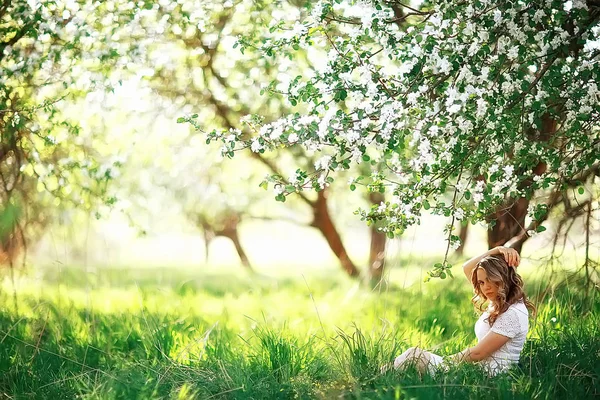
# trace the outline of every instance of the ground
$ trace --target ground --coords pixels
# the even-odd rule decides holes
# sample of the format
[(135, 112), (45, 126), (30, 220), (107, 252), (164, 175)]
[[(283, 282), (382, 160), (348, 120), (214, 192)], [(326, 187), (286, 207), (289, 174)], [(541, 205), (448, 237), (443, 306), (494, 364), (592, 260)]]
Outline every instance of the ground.
[(184, 268), (103, 268), (91, 272), (75, 267), (32, 269), (16, 273), (14, 280), (5, 270), (0, 304), (0, 398), (32, 398), (49, 399), (72, 398), (97, 399), (174, 398), (181, 399), (354, 398), (383, 399), (416, 398), (480, 398), (491, 399), (536, 398), (590, 398), (600, 395), (600, 304), (595, 288), (588, 292), (576, 282), (561, 286), (549, 281), (548, 274), (523, 270), (529, 294), (538, 306), (520, 364), (509, 373), (489, 379), (474, 365), (459, 366), (440, 376), (420, 376), (416, 371), (380, 373), (380, 366), (415, 344), (445, 356), (475, 343), (473, 326), (477, 316), (470, 302), (471, 292), (467, 281), (455, 270), (456, 279), (421, 283), (422, 267), (406, 265), (392, 272), (387, 284), (371, 290), (347, 278), (332, 268), (313, 272), (308, 276), (250, 277), (238, 269)]

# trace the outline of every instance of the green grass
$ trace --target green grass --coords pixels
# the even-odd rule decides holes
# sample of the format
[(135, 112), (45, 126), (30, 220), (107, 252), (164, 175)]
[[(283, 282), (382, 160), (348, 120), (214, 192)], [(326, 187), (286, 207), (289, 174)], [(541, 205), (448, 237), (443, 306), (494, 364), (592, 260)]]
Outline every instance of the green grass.
[(379, 367), (410, 346), (418, 345), (445, 356), (475, 343), (473, 326), (477, 317), (472, 308), (468, 283), (463, 279), (420, 283), (418, 269), (396, 275), (416, 277), (407, 288), (395, 281), (381, 290), (370, 291), (330, 271), (304, 278), (253, 278), (226, 271), (222, 273), (184, 270), (98, 270), (92, 275), (75, 268), (34, 271), (16, 278), (17, 299), (13, 295), (13, 283), (6, 277), (0, 295), (0, 398), (87, 399), (280, 399), (299, 398), (398, 399), (411, 398), (454, 399), (465, 398), (522, 399), (592, 398), (600, 395), (600, 304), (595, 290), (587, 294), (575, 285), (558, 287), (540, 278), (527, 276), (528, 291), (539, 307), (519, 366), (503, 375), (489, 379), (474, 365), (462, 365), (434, 377), (412, 370), (380, 374)]

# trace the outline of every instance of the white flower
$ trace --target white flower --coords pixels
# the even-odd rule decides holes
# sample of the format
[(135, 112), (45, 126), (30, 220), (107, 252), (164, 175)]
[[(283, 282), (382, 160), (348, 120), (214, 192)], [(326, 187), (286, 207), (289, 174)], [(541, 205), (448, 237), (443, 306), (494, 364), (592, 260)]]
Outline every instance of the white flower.
[(480, 118), (486, 115), (487, 109), (488, 108), (487, 103), (484, 99), (480, 97), (477, 101), (477, 109), (476, 116)]
[(322, 169), (325, 170), (329, 169), (329, 167), (331, 160), (331, 156), (323, 156), (315, 162), (314, 167), (315, 165), (315, 169), (320, 170)]
[(454, 114), (460, 111), (462, 107), (462, 105), (460, 104), (453, 104), (448, 110), (449, 114)]
[(252, 141), (251, 146), (251, 150), (256, 153), (261, 152), (259, 151), (265, 148), (259, 143), (258, 138), (254, 138)]
[(451, 65), (449, 61), (445, 58), (439, 58), (436, 64), (436, 68), (438, 72), (444, 74), (448, 73), (451, 69)]
[(489, 75), (490, 69), (490, 68), (486, 66), (481, 69), (481, 79), (482, 81), (487, 80)]
[(495, 11), (494, 9), (494, 16), (493, 14), (494, 21), (496, 26), (502, 23), (502, 13), (500, 10), (496, 9)]
[(288, 136), (288, 142), (291, 143), (296, 143), (298, 140), (299, 139), (297, 134), (293, 133)]
[(465, 215), (465, 213), (463, 209), (459, 208), (455, 210), (453, 214), (455, 219), (458, 220), (463, 220)]
[(321, 174), (317, 182), (318, 182), (320, 188), (323, 189), (330, 185), (326, 182), (326, 178), (325, 174)]
[(538, 9), (535, 13), (533, 17), (533, 21), (539, 24), (546, 15), (545, 13), (542, 9)]
[(510, 60), (513, 60), (517, 58), (519, 54), (519, 47), (517, 46), (512, 46), (507, 53), (507, 55)]
[(31, 9), (31, 10), (35, 11), (40, 5), (40, 4), (39, 0), (27, 0), (27, 3)]
[(450, 248), (453, 250), (455, 250), (459, 248), (461, 244), (461, 241), (459, 240), (450, 240)]

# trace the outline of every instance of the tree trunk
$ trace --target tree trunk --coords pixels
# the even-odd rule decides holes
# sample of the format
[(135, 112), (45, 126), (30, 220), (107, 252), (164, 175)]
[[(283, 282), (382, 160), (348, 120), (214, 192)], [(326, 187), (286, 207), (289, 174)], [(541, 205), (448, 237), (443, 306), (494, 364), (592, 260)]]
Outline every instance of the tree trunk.
[[(522, 232), (524, 228), (525, 220), (529, 203), (529, 199), (521, 198), (512, 203), (502, 207), (493, 214), (491, 219), (496, 221), (494, 227), (488, 231), (488, 246), (490, 249), (497, 246), (504, 246), (508, 241)], [(515, 243), (515, 248), (520, 254), (523, 242)]]
[(208, 264), (209, 256), (209, 248), (210, 244), (215, 237), (215, 232), (208, 222), (202, 221), (200, 223), (202, 228), (205, 247), (205, 263)]
[(244, 267), (250, 272), (254, 273), (254, 270), (250, 262), (240, 241), (237, 226), (232, 230), (228, 230), (224, 232), (223, 236), (228, 237), (233, 243)]
[(332, 220), (328, 209), (327, 200), (327, 189), (318, 192), (318, 198), (313, 204), (313, 222), (310, 224), (320, 230), (327, 242), (333, 252), (339, 260), (343, 268), (350, 277), (359, 277), (359, 271), (349, 257), (338, 232)]
[(217, 236), (223, 236), (229, 238), (233, 243), (243, 265), (249, 271), (254, 273), (254, 271), (241, 243), (239, 237), (238, 229), (240, 218), (236, 215), (232, 215), (227, 218), (225, 222), (225, 227), (221, 231), (217, 231)]
[[(369, 265), (369, 278), (372, 285), (378, 285), (383, 276), (385, 264), (385, 252), (387, 239), (385, 233), (378, 231), (376, 225), (371, 225), (370, 230), (371, 241), (370, 242)], [(370, 192), (369, 197), (371, 203), (378, 204), (384, 200), (383, 194), (376, 192)]]
[(460, 225), (459, 236), (461, 242), (459, 247), (455, 250), (455, 253), (460, 256), (462, 256), (464, 252), (464, 248), (468, 235), (468, 231), (469, 225), (470, 224), (466, 223), (465, 224), (461, 223)]
[(3, 237), (0, 240), (0, 265), (8, 265), (13, 266), (19, 255), (24, 247), (25, 239), (20, 229), (14, 227), (10, 233), (4, 233)]

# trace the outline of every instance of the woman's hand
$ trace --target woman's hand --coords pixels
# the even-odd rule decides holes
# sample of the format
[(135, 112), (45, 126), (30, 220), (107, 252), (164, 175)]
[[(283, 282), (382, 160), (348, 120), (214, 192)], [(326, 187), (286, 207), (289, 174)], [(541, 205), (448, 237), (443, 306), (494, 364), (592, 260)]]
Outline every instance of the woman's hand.
[(501, 254), (504, 258), (509, 266), (513, 267), (517, 267), (520, 263), (520, 258), (519, 254), (515, 249), (507, 247), (501, 246), (496, 247), (496, 248), (499, 254)]

